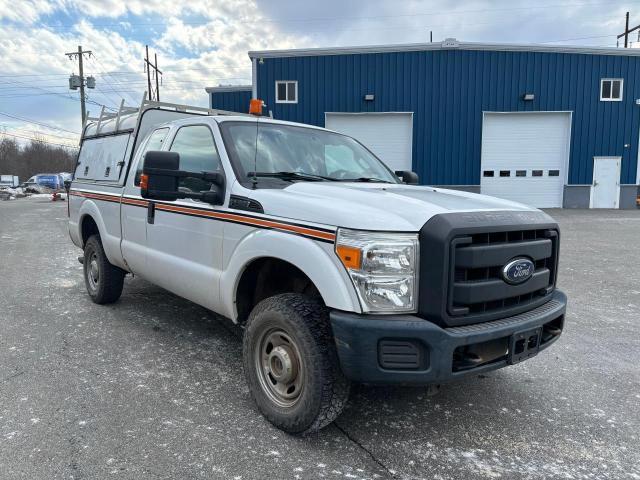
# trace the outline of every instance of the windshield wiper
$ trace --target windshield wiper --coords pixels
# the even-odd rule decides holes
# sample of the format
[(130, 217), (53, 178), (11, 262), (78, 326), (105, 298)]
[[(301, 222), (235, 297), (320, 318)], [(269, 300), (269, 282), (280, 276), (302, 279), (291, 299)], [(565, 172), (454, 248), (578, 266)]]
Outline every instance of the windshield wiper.
[(311, 174), (302, 172), (284, 171), (279, 172), (248, 172), (247, 177), (251, 178), (256, 177), (260, 177), (277, 178), (287, 180), (300, 180), (323, 181), (337, 181), (339, 180), (330, 177)]
[(373, 177), (361, 177), (357, 178), (353, 178), (341, 179), (338, 181), (347, 182), (361, 182), (382, 183), (392, 183), (394, 182)]

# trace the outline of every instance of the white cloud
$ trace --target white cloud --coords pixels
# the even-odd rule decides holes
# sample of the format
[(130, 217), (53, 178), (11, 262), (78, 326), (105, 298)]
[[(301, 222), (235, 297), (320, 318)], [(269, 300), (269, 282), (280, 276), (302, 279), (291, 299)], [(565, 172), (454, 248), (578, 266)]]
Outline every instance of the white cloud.
[[(137, 103), (147, 86), (143, 70), (144, 44), (148, 41), (152, 53), (156, 52), (163, 73), (162, 99), (206, 106), (208, 99), (203, 87), (221, 84), (249, 83), (251, 75), (247, 50), (278, 49), (299, 47), (413, 42), (427, 41), (431, 29), (436, 41), (450, 36), (472, 41), (539, 42), (576, 38), (575, 44), (614, 45), (616, 33), (622, 29), (624, 6), (621, 0), (573, 0), (542, 8), (526, 0), (514, 0), (506, 4), (495, 0), (460, 0), (444, 3), (409, 0), (402, 2), (325, 0), (313, 3), (296, 0), (227, 0), (223, 1), (129, 0), (0, 0), (0, 57), (3, 63), (0, 72), (0, 109), (79, 131), (79, 103), (65, 97), (78, 98), (78, 94), (67, 89), (67, 75), (78, 68), (63, 55), (81, 46), (94, 52), (96, 58), (86, 60), (86, 73), (95, 75), (98, 89), (89, 91), (89, 99), (113, 107), (123, 95), (129, 103)], [(57, 13), (65, 26), (55, 28)], [(95, 113), (99, 107), (90, 104), (89, 110)], [(9, 75), (38, 75), (16, 77)]]
[[(79, 104), (67, 97), (78, 98), (78, 94), (68, 90), (67, 75), (77, 71), (77, 60), (70, 61), (63, 53), (76, 51), (78, 44), (94, 53), (94, 57), (85, 60), (85, 75), (96, 75), (96, 90), (86, 90), (90, 99), (114, 108), (123, 96), (129, 105), (138, 103), (147, 87), (146, 76), (143, 72), (144, 40), (150, 41), (150, 50), (158, 55), (160, 69), (164, 72), (161, 93), (162, 100), (206, 106), (209, 99), (203, 88), (210, 85), (251, 82), (251, 68), (247, 51), (253, 48), (290, 48), (296, 46), (303, 36), (282, 35), (274, 24), (267, 22), (247, 22), (238, 20), (238, 12), (257, 12), (258, 8), (254, 0), (233, 0), (222, 3), (192, 2), (185, 9), (180, 2), (164, 0), (91, 2), (83, 0), (70, 0), (60, 4), (41, 2), (24, 2), (18, 15), (0, 17), (4, 24), (0, 36), (0, 57), (4, 60), (0, 80), (0, 104), (14, 106), (13, 112), (32, 118), (44, 119), (59, 126), (70, 125), (79, 130)], [(63, 9), (66, 16), (82, 11), (83, 15), (71, 28), (57, 28), (37, 23), (39, 17)], [(161, 26), (143, 15), (162, 12), (166, 23)], [(117, 19), (128, 13), (136, 16), (124, 19), (126, 26), (119, 21), (105, 22), (102, 17)], [(139, 38), (141, 33), (147, 33), (150, 27), (162, 32), (154, 37)], [(24, 103), (37, 103), (40, 108), (23, 110)], [(90, 103), (87, 109), (97, 115), (100, 107)], [(6, 2), (1, 11), (11, 10)], [(24, 75), (15, 78), (7, 75)], [(199, 22), (190, 22), (195, 17)]]

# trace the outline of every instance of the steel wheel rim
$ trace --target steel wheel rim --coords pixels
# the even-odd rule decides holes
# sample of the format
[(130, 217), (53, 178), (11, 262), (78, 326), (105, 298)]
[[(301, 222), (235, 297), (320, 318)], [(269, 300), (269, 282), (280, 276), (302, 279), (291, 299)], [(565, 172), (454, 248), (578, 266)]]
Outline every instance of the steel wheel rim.
[(270, 400), (280, 407), (289, 408), (296, 404), (300, 397), (304, 386), (304, 370), (299, 348), (290, 335), (280, 328), (272, 328), (264, 332), (257, 341), (254, 353), (256, 373), (261, 387)]
[(89, 258), (89, 261), (87, 267), (87, 278), (90, 286), (92, 290), (97, 290), (99, 284), (100, 278), (100, 272), (99, 265), (96, 253), (94, 251)]

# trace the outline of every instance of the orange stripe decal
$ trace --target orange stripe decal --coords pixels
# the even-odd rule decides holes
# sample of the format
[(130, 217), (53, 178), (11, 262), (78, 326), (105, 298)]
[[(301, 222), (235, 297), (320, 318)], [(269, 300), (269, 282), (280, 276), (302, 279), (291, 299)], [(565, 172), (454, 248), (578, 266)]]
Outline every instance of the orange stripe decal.
[(240, 215), (213, 211), (194, 209), (172, 205), (160, 204), (156, 204), (156, 209), (161, 210), (179, 213), (185, 213), (189, 214), (234, 221), (242, 223), (267, 228), (273, 228), (278, 229), (331, 241), (335, 241), (335, 234), (330, 232), (326, 232), (309, 228), (292, 225), (278, 222)]
[[(257, 227), (275, 229), (282, 231), (294, 233), (321, 240), (335, 242), (336, 236), (334, 232), (319, 230), (309, 227), (300, 226), (252, 216), (246, 216), (241, 214), (229, 213), (205, 209), (198, 209), (181, 206), (162, 203), (155, 203), (156, 210), (190, 215), (240, 223)], [(75, 190), (71, 190), (70, 195), (78, 196), (93, 199), (119, 203), (133, 206), (146, 207), (149, 205), (149, 201), (142, 199), (123, 197), (119, 195), (102, 194)]]

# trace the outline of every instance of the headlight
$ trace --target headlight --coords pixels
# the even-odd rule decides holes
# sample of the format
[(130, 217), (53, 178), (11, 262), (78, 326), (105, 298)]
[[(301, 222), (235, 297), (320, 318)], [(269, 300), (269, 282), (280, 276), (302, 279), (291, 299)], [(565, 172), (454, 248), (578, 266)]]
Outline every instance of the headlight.
[(368, 232), (339, 229), (336, 244), (336, 252), (351, 278), (364, 311), (371, 313), (415, 312), (417, 308), (417, 269), (419, 252), (417, 234)]

